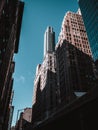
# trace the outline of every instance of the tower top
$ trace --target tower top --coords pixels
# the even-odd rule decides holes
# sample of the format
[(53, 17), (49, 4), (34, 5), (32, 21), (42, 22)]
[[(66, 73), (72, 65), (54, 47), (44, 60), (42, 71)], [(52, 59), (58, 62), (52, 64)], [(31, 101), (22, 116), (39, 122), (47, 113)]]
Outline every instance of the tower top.
[(77, 12), (77, 14), (81, 15), (81, 12), (80, 7)]
[(55, 32), (53, 31), (53, 27), (49, 26), (48, 26), (45, 32), (44, 37), (44, 57), (48, 51), (50, 53), (53, 52), (55, 49)]
[(48, 26), (46, 31), (49, 32), (53, 32), (53, 27), (49, 26)]

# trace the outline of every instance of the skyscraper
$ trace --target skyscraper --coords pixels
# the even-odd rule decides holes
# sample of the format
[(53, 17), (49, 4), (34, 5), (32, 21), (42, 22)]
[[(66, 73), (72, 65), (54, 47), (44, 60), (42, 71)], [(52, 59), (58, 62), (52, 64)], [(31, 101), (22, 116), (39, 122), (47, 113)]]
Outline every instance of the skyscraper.
[(10, 103), (11, 95), (13, 88), (13, 80), (14, 82), (13, 75), (12, 77), (14, 71), (15, 63), (13, 60), (14, 53), (17, 53), (18, 51), (19, 38), (20, 34), (22, 18), (24, 3), (18, 0), (0, 0), (0, 130), (7, 130), (8, 128), (9, 119), (10, 113), (10, 109), (9, 105)]
[(47, 52), (53, 52), (55, 49), (55, 32), (53, 32), (53, 28), (49, 26), (49, 28), (48, 26), (44, 35), (44, 56), (45, 56)]
[(81, 14), (79, 10), (78, 11), (77, 13), (71, 12), (70, 11), (65, 14), (64, 18), (62, 23), (61, 30), (58, 40), (58, 43), (62, 43), (65, 38), (69, 43), (71, 43), (72, 44), (80, 50), (81, 50), (85, 53), (91, 56), (92, 56), (91, 50), (90, 48), (88, 39), (85, 28)]
[(89, 39), (90, 45), (92, 52), (94, 60), (94, 61), (98, 60), (98, 0), (78, 0), (78, 1), (82, 15), (84, 22), (87, 33)]
[[(59, 118), (65, 113), (62, 112), (65, 112), (67, 116), (69, 112), (70, 111), (66, 111), (66, 108), (71, 109), (72, 113), (72, 109), (77, 108), (75, 107), (79, 105), (78, 109), (80, 106), (78, 101), (77, 105), (75, 102), (76, 100), (76, 102), (85, 97), (84, 95), (88, 95), (91, 93), (89, 93), (91, 89), (97, 86), (96, 79), (95, 70), (91, 52), (86, 32), (80, 12), (79, 10), (77, 13), (68, 12), (64, 18), (61, 29), (61, 32), (55, 50), (54, 49), (54, 38), (53, 29), (50, 27), (48, 27), (45, 33), (44, 46), (44, 58), (43, 63), (38, 65), (36, 70), (36, 74), (34, 82), (34, 88), (32, 114), (32, 118), (33, 128), (36, 129), (43, 129), (43, 128), (47, 129), (49, 127), (42, 127), (45, 126), (55, 123), (56, 118), (59, 121), (58, 119), (62, 119), (64, 123), (66, 122), (63, 118)], [(78, 115), (74, 117), (74, 114), (70, 113), (72, 119), (78, 119), (74, 121), (76, 122), (75, 123), (79, 120), (80, 125), (76, 128), (82, 127), (81, 124), (82, 121), (83, 124), (83, 117), (81, 121), (81, 114), (79, 110), (79, 115)], [(69, 115), (66, 120), (70, 120)], [(73, 125), (71, 126), (74, 126), (74, 122)], [(66, 127), (65, 123), (65, 127), (66, 129)], [(72, 103), (72, 108), (71, 106)]]
[(57, 79), (58, 87), (58, 96), (60, 100), (59, 101), (60, 103), (65, 104), (70, 102), (76, 97), (81, 96), (90, 90), (95, 85), (94, 83), (96, 78), (95, 75), (95, 67), (92, 58), (92, 56), (88, 40), (82, 17), (80, 12), (79, 9), (77, 13), (69, 12), (68, 11), (64, 17), (61, 28), (61, 30), (56, 47), (57, 73), (58, 81)]
[(33, 123), (35, 122), (44, 120), (44, 119), (49, 117), (54, 110), (55, 112), (56, 104), (56, 56), (54, 50), (55, 43), (54, 40), (55, 38), (54, 33), (52, 27), (48, 27), (45, 33), (44, 42), (44, 58), (43, 63), (37, 66), (36, 72), (36, 76), (34, 82), (34, 94), (33, 98), (32, 119)]

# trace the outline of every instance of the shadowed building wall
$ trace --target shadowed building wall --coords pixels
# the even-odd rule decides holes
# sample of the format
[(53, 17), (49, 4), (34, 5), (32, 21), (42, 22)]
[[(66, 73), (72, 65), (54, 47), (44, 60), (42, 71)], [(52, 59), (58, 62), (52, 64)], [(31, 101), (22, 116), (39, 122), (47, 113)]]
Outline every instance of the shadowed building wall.
[(86, 93), (87, 92), (91, 89), (96, 86), (96, 74), (94, 62), (90, 56), (84, 53), (78, 49), (73, 45), (69, 43), (67, 42), (69, 41), (64, 40), (62, 44), (61, 43), (56, 46), (57, 65), (57, 66), (58, 88), (59, 102), (61, 107), (63, 106), (60, 104), (67, 104), (74, 100), (75, 97), (79, 97)]
[(98, 0), (78, 0), (78, 1), (82, 15), (84, 22), (87, 33), (89, 40), (90, 45), (92, 52), (94, 60), (94, 61), (98, 60)]
[(14, 71), (15, 63), (13, 60), (14, 53), (17, 53), (18, 51), (19, 38), (21, 26), (23, 10), (24, 3), (17, 0), (1, 0), (0, 3), (0, 130), (7, 130), (8, 126), (8, 122), (10, 113), (9, 107), (10, 99), (12, 91), (13, 85), (13, 79), (12, 75)]

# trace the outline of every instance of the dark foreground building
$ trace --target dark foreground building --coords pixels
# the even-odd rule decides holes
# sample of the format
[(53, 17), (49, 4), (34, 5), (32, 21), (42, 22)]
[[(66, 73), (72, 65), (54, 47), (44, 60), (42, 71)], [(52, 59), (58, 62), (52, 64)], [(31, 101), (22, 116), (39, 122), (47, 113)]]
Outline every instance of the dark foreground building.
[(69, 104), (64, 107), (62, 107), (62, 109), (56, 112), (48, 119), (38, 123), (38, 124), (34, 126), (32, 130), (46, 130), (50, 129), (49, 130), (53, 129), (58, 130), (63, 130), (61, 129), (66, 130), (64, 129), (69, 130), (94, 130), (98, 129), (97, 121), (98, 111), (98, 85), (97, 87), (91, 90), (83, 96), (82, 96), (79, 98), (78, 98), (73, 102)]
[(78, 1), (82, 15), (86, 29), (90, 44), (90, 45), (92, 52), (96, 67), (97, 67), (97, 74), (98, 72), (98, 0), (78, 0)]
[(17, 53), (18, 51), (19, 39), (21, 27), (21, 24), (23, 12), (24, 3), (18, 0), (0, 0), (0, 130), (6, 130), (8, 129), (8, 125), (10, 113), (10, 109), (11, 107), (9, 106), (10, 102), (13, 85), (13, 79), (12, 75), (14, 71), (15, 63), (13, 60), (14, 53)]
[(56, 47), (57, 65), (57, 76), (58, 82), (57, 80), (58, 86), (58, 100), (61, 108), (63, 104), (64, 105), (69, 103), (76, 98), (81, 96), (87, 92), (94, 87), (96, 87), (96, 71), (95, 67), (94, 62), (90, 56), (84, 53), (80, 50), (70, 43), (68, 43), (65, 39), (62, 43), (58, 43)]
[(98, 0), (78, 0), (79, 2), (79, 4), (82, 15), (86, 29), (90, 44), (91, 49), (92, 51), (93, 57), (95, 61), (98, 60)]

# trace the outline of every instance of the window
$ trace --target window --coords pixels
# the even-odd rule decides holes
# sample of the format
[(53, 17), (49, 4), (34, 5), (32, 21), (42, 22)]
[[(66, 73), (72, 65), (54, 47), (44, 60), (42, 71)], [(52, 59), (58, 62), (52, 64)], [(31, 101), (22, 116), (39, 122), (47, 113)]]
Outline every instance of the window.
[(66, 32), (70, 32), (70, 27), (68, 26), (66, 26)]

